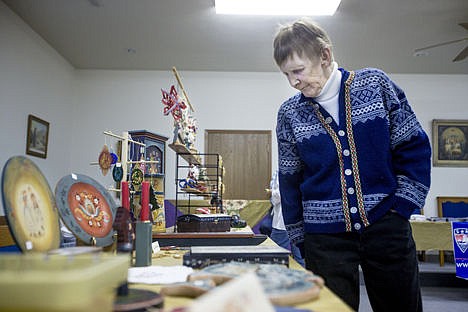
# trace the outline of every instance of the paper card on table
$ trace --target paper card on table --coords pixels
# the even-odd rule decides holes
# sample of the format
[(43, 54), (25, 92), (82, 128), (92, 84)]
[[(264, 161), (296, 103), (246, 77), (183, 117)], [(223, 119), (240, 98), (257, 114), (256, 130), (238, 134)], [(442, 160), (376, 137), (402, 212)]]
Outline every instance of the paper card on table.
[(132, 267), (128, 269), (128, 275), (127, 279), (129, 283), (156, 284), (168, 284), (182, 282), (186, 282), (188, 275), (192, 273), (194, 269), (184, 266), (147, 266), (145, 267)]
[(214, 289), (203, 295), (193, 302), (193, 304), (189, 307), (188, 312), (223, 312), (227, 311), (246, 312), (256, 311), (269, 312), (274, 312), (274, 308), (268, 299), (263, 289), (257, 276), (253, 273), (248, 273), (230, 281)]

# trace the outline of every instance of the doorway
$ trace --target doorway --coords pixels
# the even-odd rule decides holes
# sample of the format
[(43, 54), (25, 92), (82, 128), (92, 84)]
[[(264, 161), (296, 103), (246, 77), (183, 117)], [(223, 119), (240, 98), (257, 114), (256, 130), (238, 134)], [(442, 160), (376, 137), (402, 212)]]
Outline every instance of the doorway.
[(205, 153), (216, 153), (222, 156), (225, 173), (223, 179), (225, 191), (222, 199), (239, 199), (254, 200), (269, 199), (269, 195), (265, 190), (269, 185), (271, 177), (271, 164), (272, 160), (271, 153), (272, 135), (271, 130), (205, 130)]

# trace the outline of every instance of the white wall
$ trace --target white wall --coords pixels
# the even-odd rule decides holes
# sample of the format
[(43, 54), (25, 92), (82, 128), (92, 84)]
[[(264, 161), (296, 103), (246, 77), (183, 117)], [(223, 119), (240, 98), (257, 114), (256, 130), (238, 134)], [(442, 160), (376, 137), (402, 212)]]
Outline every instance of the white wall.
[[(77, 72), (75, 85), (79, 104), (74, 108), (74, 128), (73, 143), (71, 148), (72, 168), (75, 172), (90, 175), (106, 186), (112, 186), (113, 182), (110, 174), (102, 178), (98, 166), (90, 166), (90, 162), (96, 162), (103, 145), (115, 145), (115, 140), (103, 135), (103, 130), (109, 130), (120, 135), (123, 131), (143, 129), (163, 135), (172, 139), (173, 123), (172, 117), (163, 115), (161, 88), (168, 90), (172, 84), (178, 85), (172, 72), (144, 71), (107, 71), (83, 70)], [(195, 110), (194, 114), (199, 124), (196, 146), (201, 153), (204, 149), (204, 130), (211, 129), (271, 130), (274, 138), (277, 110), (282, 100), (294, 93), (280, 73), (239, 73), (207, 72), (180, 72), (186, 91)], [(167, 198), (175, 198), (175, 153), (168, 147), (166, 155), (166, 186)], [(277, 162), (276, 138), (273, 144), (273, 165)]]
[[(419, 119), (429, 136), (432, 143), (432, 119), (459, 119), (468, 120), (468, 110), (466, 106), (468, 94), (468, 75), (392, 75), (395, 81), (405, 89), (408, 98)], [(431, 216), (437, 216), (437, 209), (436, 196), (468, 196), (468, 168), (446, 167), (432, 167), (432, 182), (430, 192), (426, 201), (425, 214)]]
[[(1, 132), (0, 167), (13, 155), (23, 155), (25, 147), (27, 114), (32, 113), (51, 122), (51, 133), (48, 158), (44, 160), (35, 157), (31, 158), (41, 167), (53, 189), (60, 177), (71, 172), (86, 174), (107, 186), (113, 185), (111, 174), (103, 177), (98, 167), (89, 164), (96, 161), (104, 144), (113, 145), (115, 141), (101, 133), (107, 129), (120, 135), (123, 131), (144, 129), (172, 138), (172, 118), (162, 114), (161, 88), (168, 90), (176, 81), (172, 72), (152, 71), (116, 71), (74, 70), (58, 55), (0, 2), (0, 78)], [(274, 130), (277, 110), (282, 101), (294, 93), (280, 73), (194, 72), (179, 71), (200, 126), (196, 147), (202, 152), (204, 147), (204, 129), (216, 129)], [(408, 98), (429, 136), (431, 136), (431, 119), (468, 119), (465, 103), (468, 96), (468, 75), (391, 75), (406, 92)], [(466, 180), (468, 168), (452, 168), (438, 167), (433, 169), (433, 183), (425, 209), (426, 215), (436, 216), (435, 196), (444, 195), (468, 196)], [(167, 148), (166, 179), (167, 198), (174, 198), (175, 153)], [(277, 162), (276, 139), (273, 144), (273, 165)]]
[[(47, 178), (53, 191), (56, 183), (69, 168), (70, 160), (70, 139), (72, 131), (69, 126), (71, 121), (71, 111), (73, 103), (72, 91), (74, 78), (74, 69), (54, 50), (7, 8), (4, 3), (0, 1), (0, 151), (0, 165), (2, 169), (7, 160), (13, 155), (25, 155), (28, 113), (50, 122), (48, 153), (47, 159), (31, 157)], [(2, 202), (0, 209), (0, 215), (4, 215)]]
[[(199, 121), (200, 129), (197, 139), (197, 148), (202, 152), (204, 145), (204, 129), (227, 129), (272, 130), (273, 134), (276, 121), (276, 112), (282, 101), (295, 92), (288, 85), (286, 80), (280, 73), (181, 72), (182, 79), (190, 100), (195, 108), (195, 115)], [(113, 123), (115, 131), (121, 132), (127, 129), (146, 129), (168, 137), (172, 136), (172, 119), (168, 116), (163, 116), (162, 109), (160, 88), (167, 89), (176, 82), (171, 72), (136, 72), (78, 71), (78, 75), (81, 97), (80, 110), (91, 112), (99, 106), (98, 113), (88, 117), (86, 136), (90, 138), (109, 128)], [(394, 75), (390, 76), (404, 89), (409, 100), (421, 123), (430, 137), (432, 137), (432, 119), (468, 119), (468, 113), (465, 107), (465, 100), (467, 96), (468, 75)], [(426, 215), (436, 216), (436, 196), (463, 196), (468, 195), (468, 185), (465, 181), (468, 173), (468, 168), (433, 167), (432, 184), (425, 208)], [(91, 150), (79, 150), (79, 145), (73, 144), (72, 155), (78, 159), (71, 162), (79, 168), (86, 168), (89, 158), (96, 159), (98, 154), (104, 143), (104, 137), (100, 137), (91, 141), (95, 144)], [(175, 153), (168, 149), (166, 168), (167, 172), (166, 189), (168, 198), (174, 198)], [(277, 163), (276, 139), (273, 141), (273, 164)], [(96, 174), (97, 170), (88, 166), (87, 174)], [(113, 184), (110, 176), (108, 185)]]

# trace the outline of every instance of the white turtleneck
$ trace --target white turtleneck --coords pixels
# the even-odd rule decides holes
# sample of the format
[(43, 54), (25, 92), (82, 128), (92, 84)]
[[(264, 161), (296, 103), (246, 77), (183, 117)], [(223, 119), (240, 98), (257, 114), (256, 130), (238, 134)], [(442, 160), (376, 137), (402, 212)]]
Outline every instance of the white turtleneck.
[(339, 126), (339, 95), (341, 84), (342, 73), (338, 69), (338, 65), (336, 62), (332, 62), (332, 70), (331, 74), (320, 93), (315, 99), (332, 117)]

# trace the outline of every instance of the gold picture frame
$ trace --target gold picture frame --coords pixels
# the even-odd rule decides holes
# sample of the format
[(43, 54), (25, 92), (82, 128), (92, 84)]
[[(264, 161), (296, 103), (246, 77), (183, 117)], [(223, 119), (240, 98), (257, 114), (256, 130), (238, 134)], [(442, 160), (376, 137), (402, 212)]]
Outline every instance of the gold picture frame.
[(440, 120), (434, 119), (432, 123), (433, 151), (433, 166), (458, 167), (468, 167), (468, 120)]
[(49, 128), (49, 122), (32, 115), (28, 115), (27, 137), (26, 146), (26, 154), (43, 158), (47, 157), (48, 144)]

